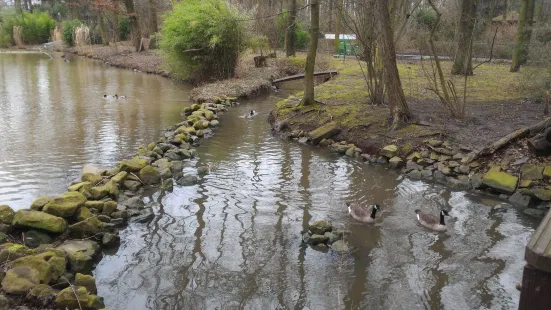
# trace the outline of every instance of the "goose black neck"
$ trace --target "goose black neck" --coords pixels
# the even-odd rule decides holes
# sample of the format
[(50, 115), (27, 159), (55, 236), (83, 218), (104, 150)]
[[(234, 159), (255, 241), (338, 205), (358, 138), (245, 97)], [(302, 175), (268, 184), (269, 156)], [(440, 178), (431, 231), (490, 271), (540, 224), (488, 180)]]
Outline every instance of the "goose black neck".
[(375, 219), (375, 217), (377, 210), (376, 208), (373, 208), (370, 216), (372, 219)]
[(444, 215), (441, 211), (440, 216), (440, 225), (445, 225), (444, 216)]

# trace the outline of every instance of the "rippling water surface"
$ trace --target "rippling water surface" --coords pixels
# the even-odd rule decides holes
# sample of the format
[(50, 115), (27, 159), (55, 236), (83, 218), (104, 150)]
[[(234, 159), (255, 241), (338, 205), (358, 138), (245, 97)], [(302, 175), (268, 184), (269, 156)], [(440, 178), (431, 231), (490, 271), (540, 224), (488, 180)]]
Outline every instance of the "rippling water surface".
[[(266, 119), (277, 98), (264, 98), (245, 103), (222, 116), (220, 129), (198, 149), (199, 159), (187, 163), (185, 173), (194, 174), (196, 166), (209, 164), (213, 171), (193, 187), (175, 187), (172, 193), (152, 195), (144, 199), (153, 205), (157, 216), (149, 224), (132, 224), (121, 232), (122, 242), (117, 252), (105, 254), (95, 271), (99, 292), (110, 309), (470, 309), (517, 309), (519, 294), (513, 286), (521, 279), (524, 246), (537, 224), (512, 208), (503, 214), (481, 203), (481, 199), (461, 192), (450, 192), (438, 186), (403, 180), (394, 172), (335, 155), (325, 150), (280, 140), (271, 135)], [(108, 166), (134, 152), (137, 145), (156, 140), (163, 127), (177, 122), (179, 109), (187, 97), (187, 88), (157, 77), (109, 68), (100, 63), (85, 59), (75, 59), (69, 64), (39, 56), (0, 55), (1, 76), (0, 163), (0, 202), (24, 208), (38, 194), (60, 193), (86, 162)], [(324, 219), (353, 232), (347, 241), (357, 249), (352, 254), (341, 256), (317, 251), (300, 243), (300, 233), (310, 221)], [(413, 210), (421, 207), (436, 212), (442, 207), (452, 210), (448, 233), (431, 233), (416, 224)], [(344, 202), (349, 198), (366, 204), (379, 203), (383, 209), (375, 226), (358, 224), (346, 215)], [(100, 97), (105, 93), (127, 94), (131, 98), (125, 102), (107, 102)], [(252, 108), (261, 114), (250, 120), (238, 118)]]
[[(78, 177), (84, 164), (90, 163), (105, 167), (111, 167), (119, 160), (134, 154), (138, 145), (157, 140), (163, 127), (172, 125), (179, 121), (181, 106), (187, 103), (189, 87), (179, 84), (173, 84), (170, 80), (157, 76), (112, 68), (100, 62), (79, 57), (70, 57), (71, 62), (65, 63), (58, 53), (52, 61), (45, 54), (0, 54), (0, 204), (7, 204), (16, 209), (27, 208), (38, 195), (56, 195), (64, 191), (68, 183)], [(127, 95), (128, 100), (104, 100), (103, 94)]]
[[(200, 159), (188, 163), (187, 173), (193, 174), (197, 165), (212, 165), (213, 171), (196, 186), (175, 188), (173, 193), (148, 197), (148, 201), (155, 206), (157, 217), (147, 225), (132, 225), (122, 232), (123, 242), (117, 254), (105, 256), (95, 271), (101, 296), (105, 296), (107, 304), (115, 309), (465, 309), (516, 309), (519, 296), (514, 284), (521, 279), (524, 247), (536, 224), (514, 209), (500, 213), (461, 192), (449, 192), (440, 187), (400, 179), (397, 173), (338, 156), (321, 149), (280, 140), (271, 135), (266, 118), (276, 98), (254, 100), (230, 111), (222, 117), (222, 124), (215, 137), (205, 141), (199, 149)], [(300, 243), (300, 233), (310, 221), (324, 219), (353, 231), (349, 241), (358, 250), (347, 256), (319, 252)], [(439, 207), (450, 208), (453, 219), (449, 221), (449, 233), (438, 234), (427, 231), (417, 225), (413, 210), (420, 207), (437, 211)], [(368, 204), (379, 203), (384, 209), (376, 226), (361, 225), (347, 217), (344, 202), (349, 198)], [(259, 110), (260, 116), (248, 121), (238, 117), (251, 109)]]

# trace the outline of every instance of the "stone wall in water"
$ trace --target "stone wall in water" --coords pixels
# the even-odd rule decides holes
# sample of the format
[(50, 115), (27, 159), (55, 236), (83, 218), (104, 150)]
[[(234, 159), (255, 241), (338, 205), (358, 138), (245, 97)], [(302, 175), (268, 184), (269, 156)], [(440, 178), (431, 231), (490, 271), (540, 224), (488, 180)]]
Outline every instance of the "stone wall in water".
[[(155, 217), (154, 212), (142, 201), (142, 194), (147, 190), (172, 191), (174, 184), (189, 186), (198, 182), (198, 177), (183, 174), (184, 161), (197, 156), (195, 148), (201, 138), (213, 135), (213, 131), (219, 124), (218, 115), (236, 102), (236, 98), (218, 99), (213, 103), (194, 104), (182, 110), (183, 121), (168, 129), (158, 141), (138, 149), (135, 157), (122, 161), (114, 168), (107, 170), (88, 165), (83, 168), (81, 179), (71, 184), (67, 192), (57, 197), (38, 197), (29, 208), (15, 212), (7, 205), (0, 206), (0, 261), (5, 267), (5, 272), (0, 272), (2, 292), (0, 296), (0, 308), (7, 308), (22, 304), (35, 308), (100, 309), (105, 308), (103, 299), (97, 295), (95, 279), (90, 275), (94, 265), (100, 258), (102, 249), (116, 247), (120, 243), (119, 230), (131, 222), (147, 223)], [(197, 167), (198, 175), (208, 173), (209, 167)]]

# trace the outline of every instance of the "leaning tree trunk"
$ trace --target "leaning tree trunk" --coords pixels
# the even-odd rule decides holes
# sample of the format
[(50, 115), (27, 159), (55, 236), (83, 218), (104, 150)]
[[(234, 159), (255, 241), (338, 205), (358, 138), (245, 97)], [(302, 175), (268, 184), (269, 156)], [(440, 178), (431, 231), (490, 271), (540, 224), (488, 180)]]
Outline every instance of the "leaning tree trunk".
[(310, 42), (306, 61), (305, 72), (304, 95), (302, 103), (304, 105), (309, 105), (313, 104), (315, 100), (314, 95), (314, 74), (316, 57), (317, 53), (319, 32), (319, 0), (310, 0), (311, 23), (310, 32)]
[(383, 60), (384, 74), (385, 91), (388, 97), (388, 101), (392, 120), (394, 127), (409, 119), (410, 115), (409, 109), (404, 95), (397, 67), (393, 34), (393, 30), (391, 26), (389, 9), (387, 0), (376, 0), (376, 9), (375, 13), (378, 17), (379, 21), (379, 36), (381, 43), (381, 56)]
[(517, 72), (520, 70), (520, 66), (525, 64), (527, 61), (528, 52), (528, 48), (530, 41), (532, 33), (532, 28), (533, 18), (535, 6), (535, 0), (522, 0), (521, 4), (518, 24), (517, 33), (516, 43), (514, 48), (513, 53), (512, 65), (510, 71), (513, 72)]
[(472, 47), (472, 38), (474, 30), (476, 7), (475, 0), (462, 0), (462, 5), (458, 33), (458, 37), (455, 57), (451, 72), (451, 74), (473, 75), (472, 59), (470, 51)]
[(140, 28), (138, 18), (138, 16), (135, 11), (134, 4), (134, 0), (125, 0), (125, 4), (128, 16), (129, 16), (129, 20), (131, 31), (131, 35), (132, 45), (136, 48), (136, 52), (140, 50), (141, 36)]
[(296, 56), (296, 20), (297, 0), (289, 0), (288, 16), (287, 21), (287, 26), (285, 39), (286, 57)]

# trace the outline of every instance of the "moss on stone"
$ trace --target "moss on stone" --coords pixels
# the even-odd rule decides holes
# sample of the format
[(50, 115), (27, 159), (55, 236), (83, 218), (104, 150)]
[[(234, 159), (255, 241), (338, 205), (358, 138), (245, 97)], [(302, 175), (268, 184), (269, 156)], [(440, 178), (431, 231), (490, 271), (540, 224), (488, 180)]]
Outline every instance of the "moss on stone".
[(517, 187), (518, 181), (518, 177), (509, 174), (505, 172), (500, 171), (500, 167), (494, 167), (484, 175), (482, 182), (485, 186), (489, 187), (499, 192), (507, 194), (513, 194)]
[(37, 211), (19, 210), (16, 214), (13, 221), (13, 225), (17, 227), (26, 228), (33, 228), (43, 230), (49, 232), (56, 233), (60, 233), (64, 232), (67, 227), (67, 223), (63, 218), (48, 214), (43, 212)]

